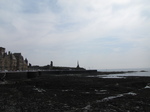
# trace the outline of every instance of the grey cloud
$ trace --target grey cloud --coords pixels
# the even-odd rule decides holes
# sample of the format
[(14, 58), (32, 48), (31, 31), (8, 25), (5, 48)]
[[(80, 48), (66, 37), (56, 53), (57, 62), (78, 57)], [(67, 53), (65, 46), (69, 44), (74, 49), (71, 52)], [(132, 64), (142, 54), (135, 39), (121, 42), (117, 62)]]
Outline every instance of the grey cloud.
[[(143, 59), (148, 60), (149, 53), (146, 52), (150, 49), (149, 38), (150, 35), (149, 30), (150, 25), (149, 18), (149, 0), (120, 0), (122, 1), (114, 0), (84, 0), (80, 1), (74, 0), (51, 0), (53, 1), (45, 0), (44, 1), (38, 0), (26, 0), (28, 1), (20, 0), (14, 0), (10, 2), (6, 0), (1, 0), (0, 2), (1, 6), (0, 11), (0, 35), (1, 33), (0, 41), (2, 46), (10, 50), (15, 51), (20, 51), (27, 55), (33, 64), (35, 63), (44, 64), (52, 58), (57, 63), (65, 65), (66, 60), (73, 60), (66, 64), (73, 65), (75, 61), (79, 59), (83, 62), (83, 66), (88, 67), (92, 63), (95, 68), (102, 67), (102, 66), (111, 68), (115, 66), (107, 66), (116, 61), (115, 67), (120, 67), (120, 63), (122, 63), (122, 67), (126, 67), (128, 62), (132, 63), (141, 60), (135, 64), (130, 67), (139, 67), (140, 65), (144, 67), (148, 65)], [(134, 59), (133, 59), (135, 55), (140, 55)], [(104, 38), (107, 42), (102, 41)], [(124, 49), (124, 52), (119, 52)], [(43, 57), (43, 60), (39, 60)], [(123, 59), (119, 59), (120, 56)]]

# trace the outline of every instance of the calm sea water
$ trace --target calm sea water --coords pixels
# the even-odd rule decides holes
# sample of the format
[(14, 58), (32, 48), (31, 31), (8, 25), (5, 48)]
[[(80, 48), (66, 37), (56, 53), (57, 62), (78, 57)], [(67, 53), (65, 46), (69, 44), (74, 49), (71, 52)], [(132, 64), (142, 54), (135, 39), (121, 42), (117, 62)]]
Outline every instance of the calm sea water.
[[(124, 78), (128, 76), (145, 76), (143, 77), (147, 76), (145, 77), (150, 77), (150, 68), (140, 68), (136, 69), (100, 69), (97, 71), (136, 71), (138, 72), (129, 73), (121, 74), (117, 74), (103, 75), (99, 75), (96, 77), (105, 78)], [(148, 72), (141, 72), (142, 70), (146, 71)]]

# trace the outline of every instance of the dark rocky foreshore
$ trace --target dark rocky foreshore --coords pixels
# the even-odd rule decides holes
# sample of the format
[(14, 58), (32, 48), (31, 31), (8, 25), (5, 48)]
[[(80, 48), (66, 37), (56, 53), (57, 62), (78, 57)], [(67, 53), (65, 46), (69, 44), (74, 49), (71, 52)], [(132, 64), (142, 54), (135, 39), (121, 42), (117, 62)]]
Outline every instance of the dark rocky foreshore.
[(150, 77), (128, 77), (125, 79), (105, 79), (93, 77), (75, 76), (63, 76), (43, 74), (43, 75), (30, 79), (15, 80), (15, 79), (11, 80), (1, 81), (0, 88), (0, 112), (56, 112), (150, 112)]

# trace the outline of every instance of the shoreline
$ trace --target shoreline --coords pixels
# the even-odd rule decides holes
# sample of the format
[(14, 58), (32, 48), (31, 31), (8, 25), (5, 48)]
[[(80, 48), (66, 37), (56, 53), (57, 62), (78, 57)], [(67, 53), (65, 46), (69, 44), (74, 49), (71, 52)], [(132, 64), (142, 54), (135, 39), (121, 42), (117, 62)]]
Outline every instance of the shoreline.
[(90, 76), (88, 75), (94, 76), (101, 75), (120, 74), (132, 73), (139, 72), (148, 72), (143, 70), (141, 71), (105, 71), (89, 70), (47, 70), (45, 71), (14, 71), (0, 72), (0, 78), (1, 80), (6, 78), (7, 80), (16, 79), (26, 79), (35, 78), (45, 74), (50, 76), (53, 75), (58, 75), (62, 76), (69, 75), (67, 76), (71, 75), (70, 76), (76, 75), (74, 76)]

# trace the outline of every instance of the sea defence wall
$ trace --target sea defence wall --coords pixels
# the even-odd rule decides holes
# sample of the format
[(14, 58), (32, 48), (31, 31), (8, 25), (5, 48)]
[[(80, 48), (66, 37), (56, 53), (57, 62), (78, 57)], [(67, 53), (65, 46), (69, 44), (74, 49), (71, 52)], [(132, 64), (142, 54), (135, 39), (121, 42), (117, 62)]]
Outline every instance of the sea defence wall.
[(55, 75), (56, 74), (57, 75), (70, 74), (92, 74), (97, 73), (97, 70), (54, 70), (50, 71), (39, 71), (40, 73), (39, 72), (40, 75), (44, 74), (48, 74)]
[(17, 79), (18, 80), (23, 79), (27, 79), (27, 72), (0, 72), (0, 80), (3, 80), (1, 81), (6, 80), (12, 80)]
[(0, 80), (13, 80), (18, 79), (16, 80), (23, 79), (29, 79), (39, 77), (43, 75), (44, 77), (45, 73), (47, 75), (57, 75), (72, 74), (86, 74), (84, 75), (89, 74), (96, 74), (97, 72), (97, 70), (50, 70), (48, 71), (25, 71), (21, 72), (23, 71), (15, 72), (0, 72)]

